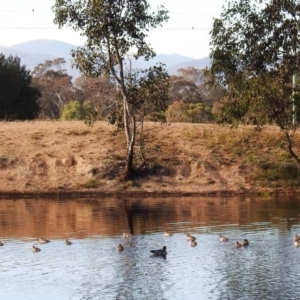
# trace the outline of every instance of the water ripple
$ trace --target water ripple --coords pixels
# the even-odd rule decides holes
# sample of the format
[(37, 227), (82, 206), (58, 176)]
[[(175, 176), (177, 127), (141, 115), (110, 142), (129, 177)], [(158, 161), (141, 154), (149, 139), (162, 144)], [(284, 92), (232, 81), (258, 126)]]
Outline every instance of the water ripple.
[[(280, 201), (260, 202), (216, 199), (174, 200), (137, 201), (129, 199), (92, 202), (37, 201), (23, 204), (26, 209), (30, 206), (31, 215), (25, 214), (16, 202), (8, 201), (7, 207), (1, 202), (1, 218), (6, 218), (0, 230), (0, 240), (5, 243), (0, 249), (1, 256), (0, 269), (1, 295), (5, 295), (5, 300), (26, 299), (99, 299), (103, 300), (152, 299), (176, 300), (211, 299), (219, 300), (232, 299), (300, 299), (299, 276), (300, 248), (293, 247), (293, 237), (295, 233), (300, 234), (300, 225), (298, 204), (293, 202), (285, 206)], [(161, 249), (165, 244), (168, 253), (166, 259), (159, 257), (150, 257), (150, 249)], [(197, 247), (191, 247), (184, 235), (189, 232), (197, 238)], [(245, 239), (251, 241), (249, 246), (236, 249), (233, 243)], [(129, 228), (134, 232), (134, 236), (127, 239), (122, 238), (122, 231)], [(42, 245), (37, 243), (38, 236), (44, 236), (50, 239), (50, 243)], [(218, 241), (219, 233), (227, 236), (230, 240), (224, 244)], [(162, 234), (166, 229), (176, 233), (171, 237), (166, 237)], [(41, 252), (33, 253), (30, 248), (35, 245), (41, 248)], [(67, 246), (64, 242), (64, 238), (70, 238), (74, 244)], [(121, 243), (125, 251), (119, 252), (114, 248)]]

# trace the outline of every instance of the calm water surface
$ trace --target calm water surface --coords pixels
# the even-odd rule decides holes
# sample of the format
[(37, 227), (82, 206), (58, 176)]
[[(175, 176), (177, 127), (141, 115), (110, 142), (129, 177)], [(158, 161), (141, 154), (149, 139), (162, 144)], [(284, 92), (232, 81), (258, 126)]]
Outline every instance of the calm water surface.
[[(36, 199), (30, 200), (0, 200), (0, 240), (5, 244), (0, 249), (0, 299), (173, 299), (300, 299), (300, 248), (293, 247), (293, 235), (300, 232), (300, 199), (227, 199), (221, 198), (129, 199), (63, 200)], [(166, 244), (168, 253), (167, 259), (150, 257), (150, 250), (162, 248)], [(198, 246), (192, 248), (185, 238), (185, 233), (190, 233), (197, 237)], [(250, 241), (250, 246), (236, 249), (233, 244), (246, 238)], [(124, 239), (121, 233), (128, 229), (134, 233), (132, 238)], [(228, 243), (221, 243), (217, 240), (220, 233), (230, 238)], [(51, 240), (49, 244), (39, 245), (37, 240), (40, 236)], [(34, 245), (41, 247), (41, 252), (33, 254), (30, 248)], [(164, 230), (175, 232), (173, 237), (163, 237)], [(120, 243), (126, 248), (119, 254), (115, 248)], [(74, 243), (68, 247), (63, 241), (67, 238)]]

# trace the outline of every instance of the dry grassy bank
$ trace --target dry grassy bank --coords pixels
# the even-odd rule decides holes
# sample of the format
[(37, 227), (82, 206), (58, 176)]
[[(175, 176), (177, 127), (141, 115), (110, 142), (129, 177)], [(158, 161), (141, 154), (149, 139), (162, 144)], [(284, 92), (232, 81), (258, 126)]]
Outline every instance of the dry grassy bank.
[[(255, 131), (253, 127), (243, 127), (232, 129), (211, 125), (178, 123), (166, 124), (146, 123), (146, 140), (147, 168), (134, 180), (127, 182), (119, 182), (118, 173), (122, 171), (124, 159), (126, 155), (124, 133), (104, 122), (98, 122), (92, 127), (88, 127), (81, 121), (37, 121), (33, 122), (0, 122), (0, 192), (6, 193), (77, 192), (97, 193), (104, 192), (132, 192), (212, 193), (221, 191), (239, 193), (261, 191), (265, 193), (275, 190), (296, 190), (299, 182), (296, 175), (296, 167), (287, 152), (283, 136), (276, 127), (270, 127), (260, 132)], [(296, 152), (300, 154), (300, 133), (295, 137), (296, 145)]]

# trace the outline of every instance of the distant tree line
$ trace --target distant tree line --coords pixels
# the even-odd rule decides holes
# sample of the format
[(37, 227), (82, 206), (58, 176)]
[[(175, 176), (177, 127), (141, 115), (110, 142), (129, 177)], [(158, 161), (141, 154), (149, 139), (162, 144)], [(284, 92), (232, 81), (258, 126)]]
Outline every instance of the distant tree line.
[(0, 52), (0, 120), (19, 120), (34, 119), (38, 117), (40, 110), (38, 100), (41, 95), (40, 91), (32, 85), (32, 76), (25, 66), (21, 66), (20, 62), (20, 58), (10, 56), (7, 58), (2, 54)]
[[(63, 58), (58, 58), (52, 61), (48, 60), (36, 66), (32, 72), (26, 69), (26, 65), (21, 65), (20, 58), (10, 56), (6, 58), (0, 53), (0, 120), (50, 119), (79, 120), (89, 120), (95, 113), (100, 120), (106, 119), (112, 123), (117, 123), (118, 118), (123, 118), (118, 111), (117, 101), (120, 96), (112, 79), (106, 75), (95, 78), (82, 76), (73, 80), (64, 67), (66, 62)], [(208, 77), (203, 70), (191, 67), (186, 69), (178, 69), (178, 75), (169, 77), (169, 105), (162, 111), (146, 115), (146, 120), (168, 122), (210, 123), (214, 121), (212, 110), (213, 106), (224, 93), (220, 87), (209, 88), (207, 84)]]

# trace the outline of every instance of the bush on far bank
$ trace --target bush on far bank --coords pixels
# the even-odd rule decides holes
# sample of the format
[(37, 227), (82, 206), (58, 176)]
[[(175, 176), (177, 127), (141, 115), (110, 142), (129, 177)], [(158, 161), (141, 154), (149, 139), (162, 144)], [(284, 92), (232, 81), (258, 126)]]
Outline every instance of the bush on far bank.
[(90, 113), (92, 109), (92, 107), (89, 101), (86, 101), (82, 103), (76, 100), (77, 101), (72, 101), (65, 105), (62, 111), (60, 120), (85, 120), (88, 116)]

